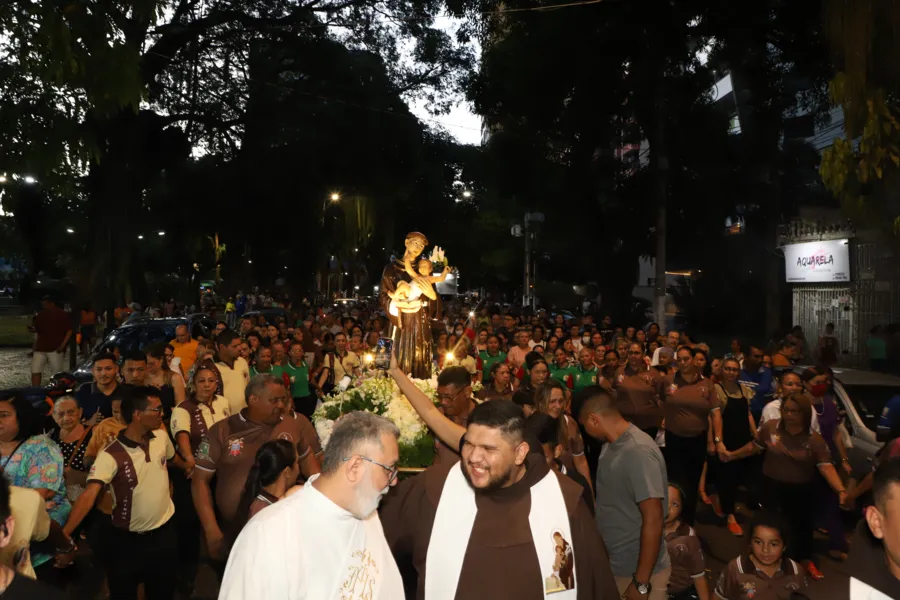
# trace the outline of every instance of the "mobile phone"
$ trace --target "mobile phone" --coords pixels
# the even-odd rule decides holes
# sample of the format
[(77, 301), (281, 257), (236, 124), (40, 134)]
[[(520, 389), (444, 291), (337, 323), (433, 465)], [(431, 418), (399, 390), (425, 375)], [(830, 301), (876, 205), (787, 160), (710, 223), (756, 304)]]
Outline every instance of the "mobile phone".
[(388, 370), (390, 367), (393, 344), (393, 339), (382, 337), (378, 339), (376, 346), (374, 362), (375, 368), (382, 370)]

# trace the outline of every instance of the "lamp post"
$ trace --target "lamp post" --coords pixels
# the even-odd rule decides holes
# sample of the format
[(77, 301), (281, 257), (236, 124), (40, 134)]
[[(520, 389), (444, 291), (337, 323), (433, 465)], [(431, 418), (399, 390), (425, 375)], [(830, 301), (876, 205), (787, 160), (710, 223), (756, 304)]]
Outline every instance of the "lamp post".
[(534, 259), (534, 243), (537, 231), (537, 225), (544, 222), (544, 215), (541, 213), (525, 213), (524, 225), (515, 225), (512, 229), (512, 235), (516, 237), (525, 237), (525, 249), (524, 284), (522, 306), (531, 306), (533, 310), (536, 309), (536, 296), (535, 292), (536, 270), (536, 265)]

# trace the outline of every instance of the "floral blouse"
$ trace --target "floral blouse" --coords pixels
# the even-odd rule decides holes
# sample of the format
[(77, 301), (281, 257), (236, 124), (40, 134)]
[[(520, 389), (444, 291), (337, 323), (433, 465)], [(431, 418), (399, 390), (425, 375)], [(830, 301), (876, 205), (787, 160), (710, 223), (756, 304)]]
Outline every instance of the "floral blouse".
[(54, 496), (46, 501), (46, 508), (51, 518), (62, 526), (66, 523), (71, 507), (66, 495), (66, 487), (64, 475), (64, 460), (58, 447), (47, 436), (39, 435), (30, 438), (22, 443), (11, 456), (0, 458), (0, 467), (11, 485), (31, 489), (48, 489), (56, 491)]
[[(53, 497), (45, 501), (46, 508), (51, 518), (60, 525), (65, 525), (72, 507), (66, 495), (66, 487), (64, 475), (64, 460), (58, 447), (48, 436), (38, 435), (30, 438), (20, 444), (10, 456), (0, 458), (0, 468), (11, 485), (31, 489), (49, 489), (55, 492)], [(37, 553), (32, 553), (32, 566), (37, 567), (51, 560), (53, 556)]]

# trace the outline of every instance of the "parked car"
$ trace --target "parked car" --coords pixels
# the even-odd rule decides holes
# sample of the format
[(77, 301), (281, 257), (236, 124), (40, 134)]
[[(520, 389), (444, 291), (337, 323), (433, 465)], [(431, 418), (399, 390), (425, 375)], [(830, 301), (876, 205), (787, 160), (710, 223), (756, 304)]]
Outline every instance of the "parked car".
[(130, 320), (110, 333), (96, 348), (92, 357), (78, 366), (74, 373), (76, 380), (80, 383), (92, 381), (91, 369), (94, 356), (110, 350), (114, 345), (119, 347), (121, 352), (140, 350), (151, 344), (162, 341), (169, 341), (175, 338), (175, 330), (178, 325), (187, 324), (191, 332), (191, 336), (196, 339), (201, 337), (210, 338), (215, 329), (216, 321), (204, 313), (195, 313), (185, 317), (167, 318), (159, 318), (141, 317)]
[(257, 310), (248, 311), (241, 315), (241, 318), (248, 318), (261, 315), (263, 316), (268, 324), (275, 324), (279, 318), (283, 318), (287, 319), (287, 312), (285, 308), (281, 307), (272, 307), (270, 308), (265, 308)]
[[(848, 448), (848, 454), (855, 477), (860, 478), (871, 469), (871, 465), (875, 455), (882, 445), (876, 438), (876, 430), (885, 405), (889, 399), (900, 394), (900, 377), (894, 375), (857, 369), (833, 368), (835, 380), (834, 384), (835, 396), (839, 409), (846, 413), (845, 425), (852, 441), (852, 448)], [(799, 373), (808, 367), (796, 367), (795, 371)]]

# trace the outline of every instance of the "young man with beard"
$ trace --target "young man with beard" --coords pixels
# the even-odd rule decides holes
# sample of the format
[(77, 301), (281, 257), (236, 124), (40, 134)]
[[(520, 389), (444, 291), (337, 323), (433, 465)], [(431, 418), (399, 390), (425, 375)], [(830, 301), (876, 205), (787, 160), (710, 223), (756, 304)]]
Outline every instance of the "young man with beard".
[(582, 496), (582, 487), (549, 468), (543, 455), (532, 452), (525, 438), (525, 420), (521, 408), (511, 402), (493, 401), (478, 405), (469, 417), (459, 463), (435, 465), (419, 476), (404, 481), (386, 501), (381, 513), (386, 537), (395, 554), (410, 555), (418, 575), (417, 599), (439, 600), (490, 598), (494, 600), (543, 600), (548, 592), (560, 600), (614, 599), (618, 596), (604, 547)]
[(397, 427), (385, 418), (364, 412), (352, 412), (337, 420), (325, 451), (322, 474), (313, 476), (302, 489), (260, 512), (244, 527), (230, 554), (218, 600), (254, 600), (262, 598), (289, 598), (297, 600), (328, 600), (336, 598), (369, 598), (373, 600), (401, 600), (404, 596), (402, 578), (389, 548), (376, 510), (382, 498), (397, 481), (399, 453)]

